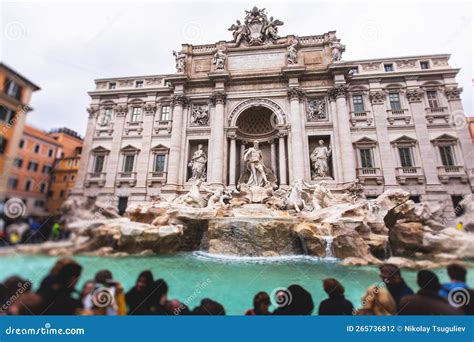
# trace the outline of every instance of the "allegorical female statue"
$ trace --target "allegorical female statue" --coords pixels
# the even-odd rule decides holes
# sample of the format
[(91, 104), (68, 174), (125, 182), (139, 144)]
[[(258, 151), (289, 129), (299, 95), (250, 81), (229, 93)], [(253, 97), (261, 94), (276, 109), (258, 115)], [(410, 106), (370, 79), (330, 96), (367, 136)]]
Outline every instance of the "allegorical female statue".
[(189, 167), (191, 168), (191, 172), (192, 176), (191, 176), (190, 180), (197, 180), (199, 179), (205, 181), (206, 179), (206, 174), (207, 156), (203, 149), (203, 145), (199, 144), (197, 149), (194, 153), (189, 163)]
[(322, 178), (326, 177), (330, 177), (329, 172), (329, 168), (328, 161), (332, 151), (330, 147), (326, 147), (323, 140), (319, 140), (318, 145), (313, 151), (310, 156), (310, 159), (314, 170), (313, 179), (321, 177)]

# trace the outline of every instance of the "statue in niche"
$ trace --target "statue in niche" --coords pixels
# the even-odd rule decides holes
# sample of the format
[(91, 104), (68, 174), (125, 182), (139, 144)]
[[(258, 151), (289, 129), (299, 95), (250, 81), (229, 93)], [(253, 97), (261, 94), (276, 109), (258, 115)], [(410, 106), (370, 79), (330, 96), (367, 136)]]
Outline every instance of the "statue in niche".
[(318, 145), (313, 151), (310, 156), (311, 164), (312, 162), (313, 170), (312, 179), (323, 178), (330, 177), (329, 170), (329, 166), (328, 162), (332, 152), (330, 147), (326, 147), (323, 140), (319, 140)]
[(259, 148), (259, 144), (258, 141), (254, 141), (253, 147), (251, 147), (244, 152), (243, 159), (245, 161), (246, 169), (251, 173), (246, 182), (246, 184), (250, 186), (264, 186), (269, 184), (266, 174), (265, 170), (265, 166), (263, 162), (263, 156), (262, 152)]
[(232, 33), (236, 46), (239, 46), (240, 43), (244, 37), (247, 33), (247, 29), (246, 25), (240, 24), (242, 23), (238, 20), (237, 19), (236, 24), (232, 24), (232, 26), (227, 30), (232, 31)]
[(308, 108), (307, 117), (309, 121), (313, 121), (322, 120), (326, 119), (325, 100), (323, 99), (317, 99), (310, 101), (308, 104)]
[(225, 53), (224, 49), (220, 48), (219, 47), (213, 57), (213, 63), (215, 66), (215, 70), (225, 70), (225, 64), (227, 57), (226, 53)]
[(293, 40), (287, 48), (287, 52), (286, 57), (287, 55), (287, 61), (288, 65), (294, 65), (298, 64), (297, 57), (297, 50), (298, 42), (297, 40)]
[(185, 60), (186, 56), (185, 54), (181, 52), (173, 51), (173, 55), (175, 58), (175, 62), (176, 72), (179, 73), (184, 73), (185, 71)]
[(193, 107), (191, 115), (191, 124), (195, 126), (207, 126), (209, 123), (209, 107), (206, 105), (193, 105)]
[(207, 156), (204, 150), (203, 149), (203, 145), (199, 143), (197, 150), (194, 152), (192, 157), (188, 165), (191, 169), (192, 176), (191, 176), (190, 180), (206, 180), (206, 174)]

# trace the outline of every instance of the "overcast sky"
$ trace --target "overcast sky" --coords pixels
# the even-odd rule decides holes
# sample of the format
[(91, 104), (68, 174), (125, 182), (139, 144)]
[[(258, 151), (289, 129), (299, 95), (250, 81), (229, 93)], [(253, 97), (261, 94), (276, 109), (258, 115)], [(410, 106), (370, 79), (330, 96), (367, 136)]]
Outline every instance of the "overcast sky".
[(171, 51), (180, 49), (181, 43), (204, 44), (232, 38), (227, 28), (237, 19), (243, 19), (245, 12), (255, 5), (266, 8), (268, 14), (286, 22), (280, 29), (280, 34), (310, 35), (335, 30), (347, 48), (342, 60), (405, 56), (438, 53), (452, 53), (450, 64), (462, 70), (456, 79), (464, 89), (462, 96), (466, 112), (472, 115), (472, 10), (470, 3), (401, 1), (371, 3), (361, 2), (352, 3), (330, 2), (278, 3), (272, 2), (194, 3), (106, 2), (93, 1), (74, 4), (30, 2), (12, 3), (0, 2), (2, 35), (0, 59), (42, 88), (34, 94), (32, 104), (34, 111), (29, 114), (28, 123), (44, 129), (66, 126), (84, 134), (87, 120), (87, 108), (90, 100), (87, 92), (94, 89), (94, 79), (99, 78), (174, 73), (174, 61)]

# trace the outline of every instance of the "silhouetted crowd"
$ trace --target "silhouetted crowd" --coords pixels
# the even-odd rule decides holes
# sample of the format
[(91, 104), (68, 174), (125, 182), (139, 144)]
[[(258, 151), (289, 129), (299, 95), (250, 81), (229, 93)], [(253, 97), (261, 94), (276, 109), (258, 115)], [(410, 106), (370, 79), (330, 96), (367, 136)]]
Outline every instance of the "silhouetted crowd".
[[(121, 283), (115, 280), (111, 271), (103, 270), (97, 272), (93, 280), (86, 281), (79, 292), (75, 289), (81, 275), (82, 266), (72, 259), (64, 258), (57, 261), (49, 273), (42, 281), (37, 291), (32, 292), (32, 285), (29, 281), (17, 276), (8, 277), (0, 286), (0, 315), (201, 315), (225, 315), (226, 311), (223, 305), (209, 298), (202, 299), (198, 306), (191, 310), (185, 302), (168, 298), (168, 284), (162, 279), (155, 280), (151, 271), (144, 271), (140, 273), (134, 286), (126, 293)], [(405, 282), (398, 267), (392, 264), (384, 264), (379, 267), (381, 280), (379, 284), (368, 287), (362, 297), (362, 307), (356, 308), (344, 295), (345, 289), (337, 280), (332, 278), (323, 280), (323, 287), (328, 297), (320, 302), (317, 311), (318, 315), (474, 315), (474, 291), (468, 288), (466, 281), (467, 270), (462, 265), (452, 264), (446, 267), (450, 280), (447, 284), (441, 284), (436, 274), (428, 270), (420, 270), (417, 275), (419, 290), (415, 293)], [(280, 288), (274, 293), (273, 306), (277, 308), (271, 313), (272, 301), (267, 292), (258, 292), (253, 299), (253, 308), (247, 310), (244, 315), (312, 315), (315, 310), (315, 304), (311, 294), (301, 286), (295, 284), (285, 288)]]

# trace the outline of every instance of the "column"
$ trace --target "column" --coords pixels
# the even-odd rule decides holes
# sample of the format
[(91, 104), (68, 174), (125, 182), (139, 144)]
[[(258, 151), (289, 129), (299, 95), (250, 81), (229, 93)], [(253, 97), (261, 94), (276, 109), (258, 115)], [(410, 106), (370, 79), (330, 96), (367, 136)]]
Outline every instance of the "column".
[(243, 162), (243, 158), (245, 150), (245, 141), (242, 140), (241, 142), (240, 149), (240, 160), (239, 158), (240, 166), (240, 173), (241, 175), (244, 171), (245, 166)]
[[(466, 112), (464, 111), (460, 96), (462, 89), (457, 87), (454, 79), (449, 81), (449, 79), (445, 81), (453, 82), (453, 84), (445, 89), (445, 94), (449, 104), (450, 118), (449, 120), (450, 126), (456, 130), (457, 135), (463, 155), (463, 161), (470, 177), (473, 177), (474, 159), (474, 151), (468, 125)], [(474, 187), (474, 184), (470, 185)]]
[[(115, 111), (115, 115), (110, 153), (109, 153), (104, 171), (106, 172), (106, 177), (105, 186), (108, 192), (113, 192), (116, 185), (116, 180), (122, 167), (121, 162), (122, 156), (121, 152), (123, 136), (124, 127), (128, 118), (130, 109), (126, 103), (116, 105)], [(107, 191), (102, 191), (103, 193)]]
[(172, 99), (172, 129), (171, 136), (169, 157), (168, 164), (168, 168), (167, 185), (171, 185), (178, 186), (179, 169), (180, 159), (181, 146), (181, 142), (183, 119), (183, 109), (188, 103), (187, 98), (183, 95), (175, 95)]
[(270, 142), (271, 154), (271, 168), (274, 174), (276, 175), (277, 171), (277, 167), (276, 152), (276, 146), (275, 141), (273, 138)]
[(381, 90), (371, 90), (369, 94), (369, 99), (372, 105), (373, 114), (375, 125), (378, 144), (380, 152), (382, 173), (385, 187), (389, 187), (398, 186), (395, 172), (397, 163), (394, 158), (394, 155), (390, 140), (387, 122), (387, 115), (385, 103), (386, 94)]
[(235, 186), (236, 172), (236, 136), (231, 134), (230, 139), (230, 146), (229, 167), (229, 185), (231, 186)]
[(430, 136), (428, 131), (427, 122), (425, 114), (426, 111), (422, 102), (422, 97), (423, 91), (417, 87), (413, 89), (407, 89), (406, 95), (411, 108), (411, 112), (419, 146), (421, 158), (421, 164), (426, 180), (426, 185), (440, 185), (437, 169), (437, 159), (433, 151), (432, 145), (430, 141)]
[(300, 106), (300, 99), (305, 95), (299, 88), (293, 87), (288, 91), (288, 95), (290, 102), (290, 114), (291, 130), (292, 174), (292, 179), (295, 180), (304, 179), (304, 173), (303, 139), (301, 127)]
[(212, 167), (209, 179), (209, 183), (223, 185), (224, 159), (224, 126), (225, 120), (224, 107), (226, 96), (222, 91), (215, 91), (211, 97), (211, 101), (215, 108), (214, 115), (211, 119), (211, 138), (213, 147), (209, 154), (209, 159), (212, 160)]
[(340, 148), (342, 159), (342, 169), (343, 181), (348, 182), (353, 181), (356, 177), (356, 171), (354, 159), (354, 152), (352, 143), (349, 119), (349, 114), (346, 102), (346, 89), (344, 84), (337, 85), (329, 91), (329, 95), (336, 103), (336, 112), (338, 132)]
[(87, 126), (86, 133), (83, 143), (79, 169), (77, 174), (75, 186), (72, 193), (82, 195), (84, 191), (84, 184), (87, 177), (87, 173), (89, 172), (89, 168), (90, 152), (92, 148), (96, 122), (96, 116), (99, 109), (100, 108), (91, 106), (88, 110), (88, 114), (89, 113)]
[[(151, 145), (153, 126), (154, 126), (155, 114), (157, 107), (154, 102), (150, 102), (144, 106), (142, 110), (143, 112), (143, 123), (142, 140), (142, 144), (140, 153), (137, 157), (136, 164), (137, 177), (137, 181), (136, 188), (142, 188), (141, 192), (146, 193), (146, 182), (148, 178), (149, 174), (149, 161)], [(154, 100), (154, 98), (150, 98), (149, 100)]]
[(285, 138), (285, 134), (281, 133), (278, 134), (279, 140), (279, 169), (280, 173), (279, 176), (279, 181), (280, 185), (287, 185), (287, 166), (286, 155)]

